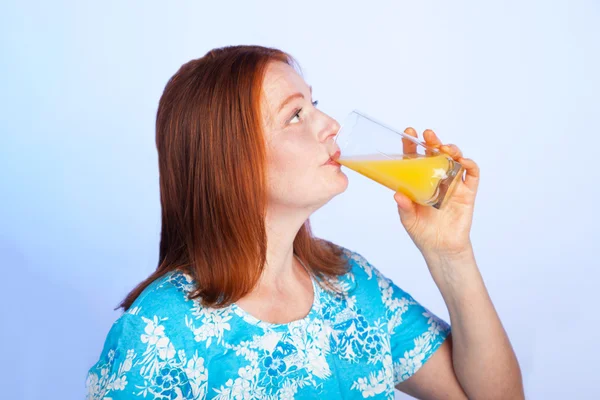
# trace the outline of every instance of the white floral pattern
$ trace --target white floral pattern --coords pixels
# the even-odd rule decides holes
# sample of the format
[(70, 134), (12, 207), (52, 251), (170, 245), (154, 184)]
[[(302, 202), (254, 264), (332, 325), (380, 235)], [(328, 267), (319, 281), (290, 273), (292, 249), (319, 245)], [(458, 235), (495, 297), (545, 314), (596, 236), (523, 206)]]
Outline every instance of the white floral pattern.
[(350, 271), (336, 282), (344, 293), (333, 294), (314, 282), (314, 303), (308, 315), (301, 320), (279, 325), (259, 321), (234, 304), (222, 309), (206, 308), (187, 297), (195, 288), (193, 278), (182, 271), (171, 272), (149, 286), (128, 311), (113, 324), (100, 359), (89, 371), (86, 383), (88, 391), (87, 399), (147, 398), (164, 399), (222, 399), (369, 398), (394, 399), (394, 386), (410, 377), (428, 360), (450, 332), (450, 327), (390, 281), (358, 254), (345, 250)]

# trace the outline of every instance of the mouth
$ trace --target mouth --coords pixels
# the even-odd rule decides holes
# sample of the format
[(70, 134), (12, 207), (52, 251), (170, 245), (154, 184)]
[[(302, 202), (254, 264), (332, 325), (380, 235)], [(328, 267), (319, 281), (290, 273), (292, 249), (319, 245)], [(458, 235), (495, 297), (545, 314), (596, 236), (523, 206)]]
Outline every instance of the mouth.
[(340, 149), (333, 154), (325, 164), (326, 165), (330, 165), (339, 166), (342, 164), (340, 164), (335, 160), (339, 159), (339, 158), (341, 154)]

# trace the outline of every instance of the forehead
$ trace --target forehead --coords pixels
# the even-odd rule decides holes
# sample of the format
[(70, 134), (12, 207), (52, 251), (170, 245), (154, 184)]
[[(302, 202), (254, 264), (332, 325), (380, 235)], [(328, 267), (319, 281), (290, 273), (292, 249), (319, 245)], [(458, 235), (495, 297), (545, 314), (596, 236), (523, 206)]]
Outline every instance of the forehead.
[(264, 78), (262, 90), (263, 116), (269, 121), (274, 118), (280, 104), (290, 95), (297, 92), (307, 95), (308, 86), (302, 77), (298, 74), (294, 68), (287, 64), (282, 62), (271, 62), (267, 67)]

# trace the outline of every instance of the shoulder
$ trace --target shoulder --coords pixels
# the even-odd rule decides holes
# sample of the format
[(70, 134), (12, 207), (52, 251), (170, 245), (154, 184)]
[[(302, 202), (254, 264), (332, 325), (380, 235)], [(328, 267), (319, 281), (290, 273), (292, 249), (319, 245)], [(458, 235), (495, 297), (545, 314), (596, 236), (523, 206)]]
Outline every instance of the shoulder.
[(125, 348), (132, 349), (145, 347), (149, 343), (155, 343), (167, 335), (176, 337), (185, 326), (185, 317), (192, 312), (195, 302), (188, 299), (188, 294), (193, 288), (191, 278), (181, 272), (170, 272), (151, 283), (138, 297), (132, 304), (129, 309), (122, 314), (115, 320), (106, 337), (105, 348)]
[(149, 285), (145, 289), (131, 305), (124, 315), (143, 315), (156, 314), (166, 316), (188, 311), (195, 303), (187, 297), (194, 289), (194, 282), (190, 276), (180, 271), (171, 271), (156, 280)]
[(345, 290), (354, 292), (358, 291), (359, 293), (366, 292), (370, 294), (381, 293), (381, 291), (389, 287), (392, 282), (375, 266), (368, 261), (364, 256), (357, 252), (346, 248), (341, 247), (343, 256), (347, 261), (348, 272), (342, 276), (340, 280)]
[(419, 303), (406, 291), (389, 278), (363, 256), (355, 251), (343, 248), (343, 253), (348, 261), (348, 273), (340, 279), (343, 288), (346, 293), (354, 298), (356, 305), (366, 313), (371, 314), (371, 318), (381, 317), (389, 321), (400, 320), (402, 315), (411, 310), (423, 312)]
[(385, 306), (382, 295), (389, 285), (388, 280), (384, 275), (361, 254), (357, 252), (344, 247), (339, 246), (342, 252), (342, 256), (345, 260), (347, 264), (346, 268), (347, 272), (333, 281), (335, 287), (342, 293), (342, 297), (335, 297), (341, 301), (345, 299), (344, 303), (351, 307), (357, 315), (360, 314), (370, 320), (378, 320), (385, 316)]
[[(345, 248), (344, 253), (348, 258), (349, 270), (346, 280), (354, 283), (349, 293), (356, 296), (355, 305), (363, 311), (366, 319), (385, 321), (395, 359), (402, 359), (407, 363), (412, 355), (416, 354), (420, 357), (424, 355), (430, 356), (449, 334), (451, 329), (449, 324), (437, 316), (381, 272), (361, 255)], [(398, 366), (399, 375), (397, 381), (404, 380), (417, 370), (404, 370)]]
[(192, 312), (195, 302), (188, 299), (188, 294), (193, 288), (191, 278), (182, 273), (177, 271), (168, 273), (157, 279), (145, 288), (126, 311), (115, 320), (107, 335), (105, 347), (138, 348), (145, 347), (148, 342), (153, 342), (166, 335), (177, 337), (185, 326), (185, 317)]
[[(88, 390), (88, 399), (100, 399), (110, 392), (111, 398), (131, 398), (127, 396), (153, 394), (191, 394), (190, 377), (185, 377), (185, 372), (190, 368), (194, 369), (195, 379), (203, 380), (205, 371), (203, 354), (198, 353), (198, 348), (189, 344), (194, 342), (194, 334), (187, 324), (192, 315), (195, 302), (187, 299), (187, 295), (192, 288), (190, 279), (180, 273), (170, 273), (158, 279), (146, 288), (134, 302), (131, 307), (114, 322), (106, 338), (102, 352), (98, 360), (88, 372), (86, 386)], [(145, 390), (149, 385), (161, 391), (155, 393)]]

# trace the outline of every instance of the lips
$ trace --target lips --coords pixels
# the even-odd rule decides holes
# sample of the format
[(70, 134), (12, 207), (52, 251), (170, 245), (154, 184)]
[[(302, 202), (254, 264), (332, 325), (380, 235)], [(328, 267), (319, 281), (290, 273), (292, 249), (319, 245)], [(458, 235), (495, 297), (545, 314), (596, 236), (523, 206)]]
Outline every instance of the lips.
[(340, 150), (338, 150), (331, 156), (325, 164), (328, 165), (341, 165), (335, 160), (339, 159), (339, 158), (341, 154)]

